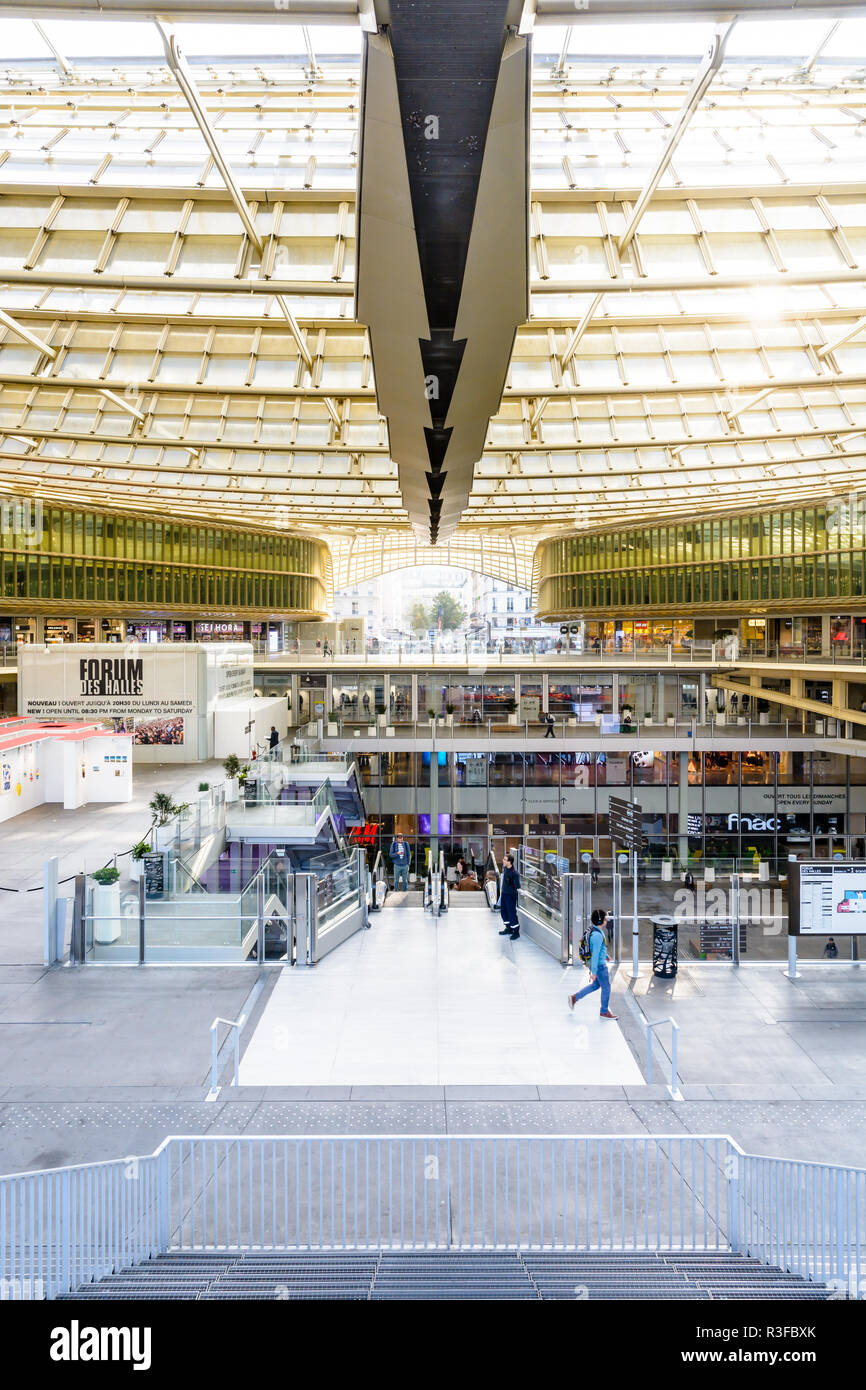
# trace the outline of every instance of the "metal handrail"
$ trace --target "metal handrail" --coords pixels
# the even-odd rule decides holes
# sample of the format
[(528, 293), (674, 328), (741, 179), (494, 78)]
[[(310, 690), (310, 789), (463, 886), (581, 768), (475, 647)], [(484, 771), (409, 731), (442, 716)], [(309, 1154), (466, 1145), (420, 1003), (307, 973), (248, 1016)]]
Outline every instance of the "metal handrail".
[(223, 1024), (233, 1030), (234, 1050), (233, 1084), (237, 1086), (239, 1082), (239, 1040), (240, 1034), (247, 1020), (247, 1013), (242, 1013), (238, 1019), (232, 1020), (219, 1016), (215, 1018), (210, 1026), (212, 1049), (210, 1090), (205, 1098), (208, 1102), (216, 1101), (221, 1089), (218, 1082), (218, 1047), (217, 1042), (219, 1025)]
[(652, 1082), (652, 1051), (651, 1047), (652, 1033), (654, 1029), (669, 1023), (672, 1030), (671, 1083), (668, 1089), (671, 1099), (677, 1101), (684, 1099), (678, 1088), (677, 1079), (678, 1074), (677, 1061), (677, 1049), (679, 1025), (671, 1015), (663, 1019), (652, 1021), (646, 1018), (647, 1064), (647, 1084)]
[(688, 1250), (734, 1252), (838, 1290), (840, 1297), (864, 1298), (866, 1168), (748, 1154), (727, 1135), (508, 1135), (252, 1135), (236, 1133), (170, 1136), (150, 1155), (0, 1176), (0, 1285), (11, 1298), (52, 1298), (166, 1252), (284, 1250), (472, 1250), (665, 1251)]

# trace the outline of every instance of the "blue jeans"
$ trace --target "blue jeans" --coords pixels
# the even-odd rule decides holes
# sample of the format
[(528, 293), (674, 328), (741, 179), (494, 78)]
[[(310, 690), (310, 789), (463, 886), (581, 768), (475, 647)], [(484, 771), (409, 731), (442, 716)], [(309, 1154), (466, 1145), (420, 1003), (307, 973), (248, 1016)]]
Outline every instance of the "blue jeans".
[(394, 865), (394, 885), (395, 891), (401, 889), (408, 890), (408, 864), (395, 862)]
[(610, 981), (606, 963), (599, 966), (598, 972), (595, 980), (575, 995), (575, 1002), (597, 990), (601, 989), (601, 998), (600, 1013), (608, 1012), (610, 995)]

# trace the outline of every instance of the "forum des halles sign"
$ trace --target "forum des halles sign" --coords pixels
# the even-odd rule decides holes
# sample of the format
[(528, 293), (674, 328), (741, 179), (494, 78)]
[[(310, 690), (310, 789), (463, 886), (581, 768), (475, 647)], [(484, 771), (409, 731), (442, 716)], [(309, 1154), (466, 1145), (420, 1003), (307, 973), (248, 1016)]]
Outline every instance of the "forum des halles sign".
[(201, 650), (193, 646), (119, 644), (71, 645), (21, 647), (19, 654), (19, 710), (22, 715), (52, 719), (107, 718), (195, 714), (204, 702)]

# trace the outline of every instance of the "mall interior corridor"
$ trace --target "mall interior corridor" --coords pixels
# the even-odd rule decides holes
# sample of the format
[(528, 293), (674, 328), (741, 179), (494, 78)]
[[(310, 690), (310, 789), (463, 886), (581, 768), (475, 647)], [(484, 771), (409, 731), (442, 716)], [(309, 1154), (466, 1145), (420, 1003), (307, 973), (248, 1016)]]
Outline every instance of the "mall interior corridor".
[(241, 1086), (346, 1085), (426, 1086), (431, 1085), (640, 1085), (643, 1077), (618, 1022), (600, 1019), (597, 994), (580, 1003), (573, 1013), (567, 1007), (567, 992), (584, 986), (584, 968), (565, 969), (525, 938), (513, 943), (497, 934), (502, 921), (484, 907), (455, 906), (437, 918), (399, 892), (390, 896), (383, 911), (373, 916), (370, 930), (356, 935), (313, 968), (283, 969), (240, 1063)]

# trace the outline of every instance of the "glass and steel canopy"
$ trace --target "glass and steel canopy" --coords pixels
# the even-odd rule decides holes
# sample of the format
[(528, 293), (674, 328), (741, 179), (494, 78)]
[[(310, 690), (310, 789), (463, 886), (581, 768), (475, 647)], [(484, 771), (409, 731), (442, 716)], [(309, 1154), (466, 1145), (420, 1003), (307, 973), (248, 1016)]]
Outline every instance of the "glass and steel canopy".
[[(38, 23), (10, 17), (0, 23), (0, 487), (60, 501), (325, 535), (339, 561), (355, 540), (368, 554), (414, 545), (377, 401), (367, 330), (353, 318), (361, 33), (356, 6), (329, 6), (320, 25), (292, 21), (175, 23), (215, 147), (168, 62), (161, 35), (151, 19), (59, 18), (56, 4)], [(531, 319), (518, 333), (499, 411), (493, 417), (455, 545), (533, 544), (558, 532), (793, 503), (859, 488), (866, 472), (866, 20), (857, 14), (761, 20), (744, 13), (725, 38), (724, 56), (696, 101), (696, 83), (717, 29), (712, 21), (602, 23), (580, 10), (567, 30), (542, 3), (534, 35), (531, 228)]]

